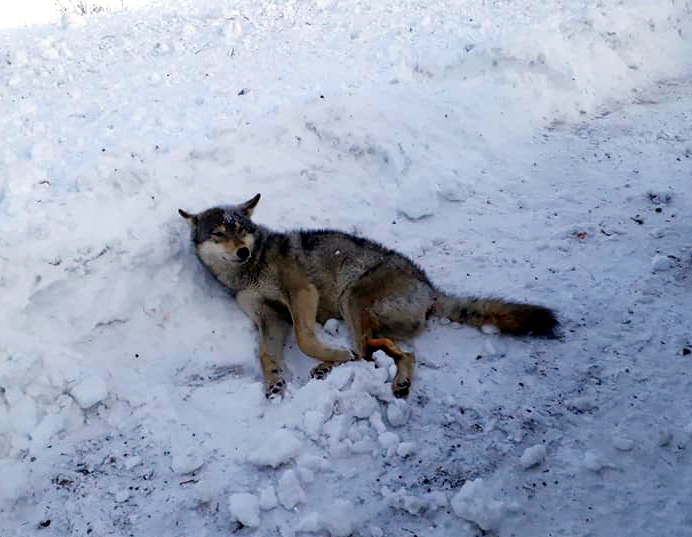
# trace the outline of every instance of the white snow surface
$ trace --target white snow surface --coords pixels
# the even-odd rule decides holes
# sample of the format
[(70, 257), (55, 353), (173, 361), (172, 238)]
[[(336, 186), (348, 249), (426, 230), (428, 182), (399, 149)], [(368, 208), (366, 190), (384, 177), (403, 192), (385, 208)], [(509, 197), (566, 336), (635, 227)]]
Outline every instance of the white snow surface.
[[(0, 435), (0, 536), (44, 535), (195, 536), (296, 534), (474, 536), (482, 527), (500, 536), (687, 535), (692, 524), (692, 75), (692, 15), (689, 2), (410, 0), (371, 2), (335, 0), (173, 1), (119, 4), (84, 16), (25, 1), (0, 8)], [(391, 359), (376, 354), (377, 364), (354, 362), (335, 369), (324, 381), (308, 380), (312, 362), (287, 342), (288, 394), (282, 401), (264, 399), (254, 326), (194, 258), (178, 207), (193, 211), (246, 199), (262, 192), (254, 219), (276, 229), (329, 227), (369, 236), (412, 257), (443, 289), (460, 294), (499, 296), (550, 305), (563, 323), (559, 339), (512, 338), (436, 320), (411, 344), (419, 360), (409, 400), (396, 402), (391, 395)], [(531, 446), (542, 446), (550, 456), (527, 471), (517, 462)], [(345, 347), (349, 340), (344, 323), (333, 321), (319, 335)]]

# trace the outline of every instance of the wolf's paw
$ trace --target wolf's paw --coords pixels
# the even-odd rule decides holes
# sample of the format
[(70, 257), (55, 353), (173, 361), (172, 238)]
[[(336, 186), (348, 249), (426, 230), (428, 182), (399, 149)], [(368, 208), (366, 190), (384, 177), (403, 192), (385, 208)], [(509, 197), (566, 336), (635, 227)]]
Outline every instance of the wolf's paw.
[(399, 398), (403, 398), (408, 397), (411, 383), (410, 379), (406, 378), (398, 380), (397, 381), (396, 377), (392, 385), (392, 390), (395, 397)]
[(267, 399), (274, 399), (278, 397), (282, 397), (285, 391), (286, 385), (285, 381), (283, 379), (279, 379), (272, 383), (267, 387), (265, 391), (265, 395)]
[(333, 367), (333, 365), (326, 363), (320, 363), (312, 369), (310, 373), (310, 377), (315, 379), (320, 380), (324, 379), (329, 373)]

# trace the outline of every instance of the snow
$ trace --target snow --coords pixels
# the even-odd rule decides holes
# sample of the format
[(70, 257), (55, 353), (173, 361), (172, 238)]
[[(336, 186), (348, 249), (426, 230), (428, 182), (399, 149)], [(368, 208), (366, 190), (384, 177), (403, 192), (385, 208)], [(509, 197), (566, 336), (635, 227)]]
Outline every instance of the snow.
[(294, 470), (290, 469), (285, 471), (278, 481), (277, 490), (278, 497), (282, 505), (286, 509), (291, 509), (300, 503), (304, 503), (306, 499), (306, 495)]
[(542, 463), (546, 457), (547, 451), (544, 445), (540, 444), (527, 448), (526, 449), (520, 459), (520, 463), (523, 468), (527, 469)]
[[(89, 2), (89, 14), (57, 9), (54, 0), (34, 0), (0, 6), (0, 419), (0, 534), (5, 537), (45, 534), (44, 521), (56, 535), (226, 535), (235, 529), (265, 535), (476, 535), (479, 527), (500, 535), (686, 535), (692, 524), (690, 354), (692, 259), (692, 55), (692, 15), (687, 3), (479, 1), (396, 2), (255, 0)], [(410, 397), (399, 401), (390, 393), (394, 363), (379, 351), (374, 363), (354, 362), (334, 369), (323, 382), (308, 378), (314, 362), (300, 353), (291, 335), (286, 346), (287, 397), (269, 402), (264, 396), (254, 327), (195, 260), (178, 207), (192, 211), (245, 199), (262, 192), (254, 219), (272, 228), (333, 227), (368, 236), (412, 256), (438, 285), (454, 293), (498, 296), (550, 305), (563, 323), (559, 339), (513, 338), (433, 319), (410, 347), (418, 361)], [(349, 345), (344, 321), (329, 320), (318, 336), (336, 345)]]
[(89, 409), (97, 404), (107, 397), (108, 393), (107, 385), (103, 379), (96, 375), (86, 375), (75, 382), (70, 389), (70, 393), (77, 403), (83, 409)]
[(180, 451), (174, 454), (171, 461), (171, 469), (177, 474), (183, 475), (192, 473), (201, 468), (204, 463), (204, 457), (200, 452), (193, 448), (194, 449)]
[(259, 501), (259, 507), (263, 510), (270, 510), (275, 508), (278, 503), (274, 487), (272, 485), (268, 485), (260, 490)]
[(237, 521), (246, 526), (253, 528), (259, 527), (260, 523), (260, 503), (258, 499), (255, 495), (248, 493), (233, 493), (229, 498), (229, 509), (232, 519)]
[(481, 477), (472, 481), (467, 481), (459, 491), (455, 494), (451, 500), (451, 505), (453, 510), (456, 515), (475, 524), (483, 530), (487, 531), (499, 529), (500, 524), (506, 508), (503, 502), (492, 499), (492, 490)]
[(259, 439), (257, 443), (250, 452), (248, 457), (248, 461), (259, 466), (269, 466), (275, 468), (292, 460), (299, 454), (302, 443), (296, 436), (286, 429), (279, 429), (272, 434), (267, 438)]

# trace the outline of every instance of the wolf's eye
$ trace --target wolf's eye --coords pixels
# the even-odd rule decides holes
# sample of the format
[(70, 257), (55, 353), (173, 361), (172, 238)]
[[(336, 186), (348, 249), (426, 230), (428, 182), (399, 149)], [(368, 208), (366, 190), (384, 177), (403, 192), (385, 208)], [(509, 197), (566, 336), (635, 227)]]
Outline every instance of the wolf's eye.
[(211, 233), (212, 236), (216, 238), (224, 238), (224, 233), (219, 231), (215, 231)]

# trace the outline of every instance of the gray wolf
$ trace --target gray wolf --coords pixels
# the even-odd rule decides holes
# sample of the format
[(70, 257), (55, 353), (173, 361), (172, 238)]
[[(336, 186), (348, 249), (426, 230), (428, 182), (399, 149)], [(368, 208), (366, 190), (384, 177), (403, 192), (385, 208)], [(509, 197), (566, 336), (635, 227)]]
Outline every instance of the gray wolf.
[[(501, 332), (517, 335), (552, 335), (557, 323), (556, 316), (550, 309), (536, 305), (515, 303), (491, 298), (466, 298), (453, 296), (435, 287), (420, 267), (403, 255), (370, 240), (338, 231), (324, 230), (277, 232), (252, 222), (251, 216), (260, 198), (259, 193), (248, 201), (235, 205), (214, 207), (195, 215), (180, 209), (179, 214), (190, 224), (192, 240), (197, 257), (216, 279), (234, 295), (240, 307), (255, 323), (259, 332), (259, 357), (264, 377), (265, 395), (270, 398), (282, 395), (286, 386), (282, 374), (282, 356), (284, 343), (292, 324), (298, 346), (303, 353), (321, 362), (310, 372), (314, 378), (323, 378), (334, 366), (356, 359), (372, 360), (374, 351), (381, 350), (393, 358), (397, 368), (392, 387), (395, 397), (406, 397), (409, 393), (415, 366), (415, 354), (400, 349), (395, 342), (409, 339), (421, 331), (429, 317), (441, 317), (480, 328), (490, 324)], [(315, 322), (323, 323), (331, 318), (344, 319), (351, 333), (353, 350), (324, 345), (316, 336), (314, 329)]]

